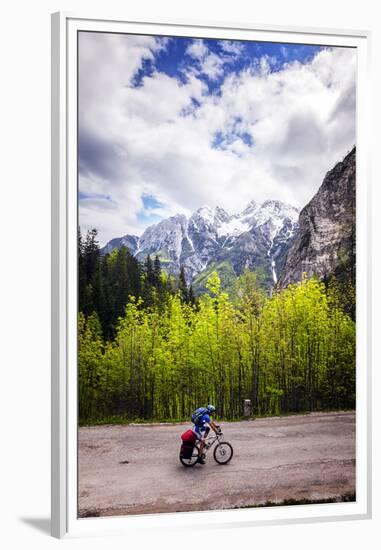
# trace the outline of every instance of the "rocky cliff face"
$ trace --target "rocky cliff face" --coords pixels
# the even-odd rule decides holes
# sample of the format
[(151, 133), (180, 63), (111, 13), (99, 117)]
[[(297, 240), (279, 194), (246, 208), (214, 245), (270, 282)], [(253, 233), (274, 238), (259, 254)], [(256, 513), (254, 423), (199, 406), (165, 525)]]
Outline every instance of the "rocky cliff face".
[(278, 287), (285, 287), (289, 284), (299, 281), (305, 272), (308, 277), (315, 275), (322, 279), (326, 278), (333, 274), (339, 279), (355, 279), (355, 193), (356, 171), (356, 151), (355, 146), (350, 153), (330, 171), (326, 175), (322, 184), (315, 196), (302, 210), (299, 217), (299, 227), (292, 245), (288, 251), (285, 263), (278, 282)]

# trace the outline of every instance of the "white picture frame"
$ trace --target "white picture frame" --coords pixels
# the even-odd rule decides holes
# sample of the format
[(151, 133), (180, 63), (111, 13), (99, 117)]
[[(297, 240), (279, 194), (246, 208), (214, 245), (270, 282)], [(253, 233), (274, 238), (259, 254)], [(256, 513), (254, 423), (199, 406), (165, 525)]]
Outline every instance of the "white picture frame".
[[(363, 519), (371, 517), (371, 378), (370, 355), (371, 283), (369, 181), (369, 67), (370, 33), (366, 31), (266, 26), (253, 24), (155, 20), (149, 21), (126, 21), (116, 17), (97, 17), (66, 13), (54, 13), (52, 17), (52, 511), (52, 535), (56, 537), (125, 533), (148, 527), (162, 529), (196, 526), (212, 527), (224, 525), (267, 525), (285, 523)], [(77, 517), (77, 379), (76, 371), (77, 289), (76, 277), (77, 231), (77, 35), (78, 30), (88, 30), (213, 38), (225, 38), (349, 46), (356, 47), (358, 56), (357, 79), (357, 208), (356, 216), (357, 246), (357, 313), (356, 430), (356, 502), (205, 512), (193, 512), (139, 516), (81, 519)]]

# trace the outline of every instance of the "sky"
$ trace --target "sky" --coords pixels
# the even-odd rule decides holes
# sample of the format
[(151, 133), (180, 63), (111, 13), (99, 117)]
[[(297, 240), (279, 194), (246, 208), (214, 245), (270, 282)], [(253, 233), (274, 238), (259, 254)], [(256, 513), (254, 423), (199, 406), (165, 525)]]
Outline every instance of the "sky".
[(355, 144), (356, 49), (308, 45), (85, 32), (79, 32), (79, 113), (79, 224), (83, 233), (94, 227), (98, 229), (100, 245), (126, 234), (141, 235), (145, 228), (171, 215), (182, 213), (189, 215), (203, 205), (220, 206), (232, 214), (242, 211), (251, 200), (276, 199), (301, 208), (314, 196), (326, 174)]

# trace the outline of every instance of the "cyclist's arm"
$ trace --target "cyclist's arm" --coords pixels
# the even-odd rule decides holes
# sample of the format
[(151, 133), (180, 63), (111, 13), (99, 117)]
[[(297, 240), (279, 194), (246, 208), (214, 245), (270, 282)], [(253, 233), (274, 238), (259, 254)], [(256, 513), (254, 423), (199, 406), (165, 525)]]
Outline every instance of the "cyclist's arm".
[(216, 433), (220, 431), (220, 426), (213, 421), (211, 421), (210, 425), (214, 432)]
[(207, 438), (210, 431), (211, 426), (212, 428), (211, 424), (207, 423), (205, 423), (204, 426), (205, 428), (203, 436), (203, 439), (206, 439)]

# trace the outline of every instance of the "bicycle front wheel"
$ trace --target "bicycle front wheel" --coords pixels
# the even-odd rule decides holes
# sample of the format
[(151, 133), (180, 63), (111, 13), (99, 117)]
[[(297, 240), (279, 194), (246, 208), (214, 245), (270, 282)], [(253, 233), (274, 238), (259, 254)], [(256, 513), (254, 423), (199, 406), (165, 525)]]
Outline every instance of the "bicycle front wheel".
[(217, 463), (223, 465), (227, 464), (232, 458), (233, 456), (233, 448), (230, 443), (226, 442), (221, 442), (215, 447), (214, 452), (214, 458)]

